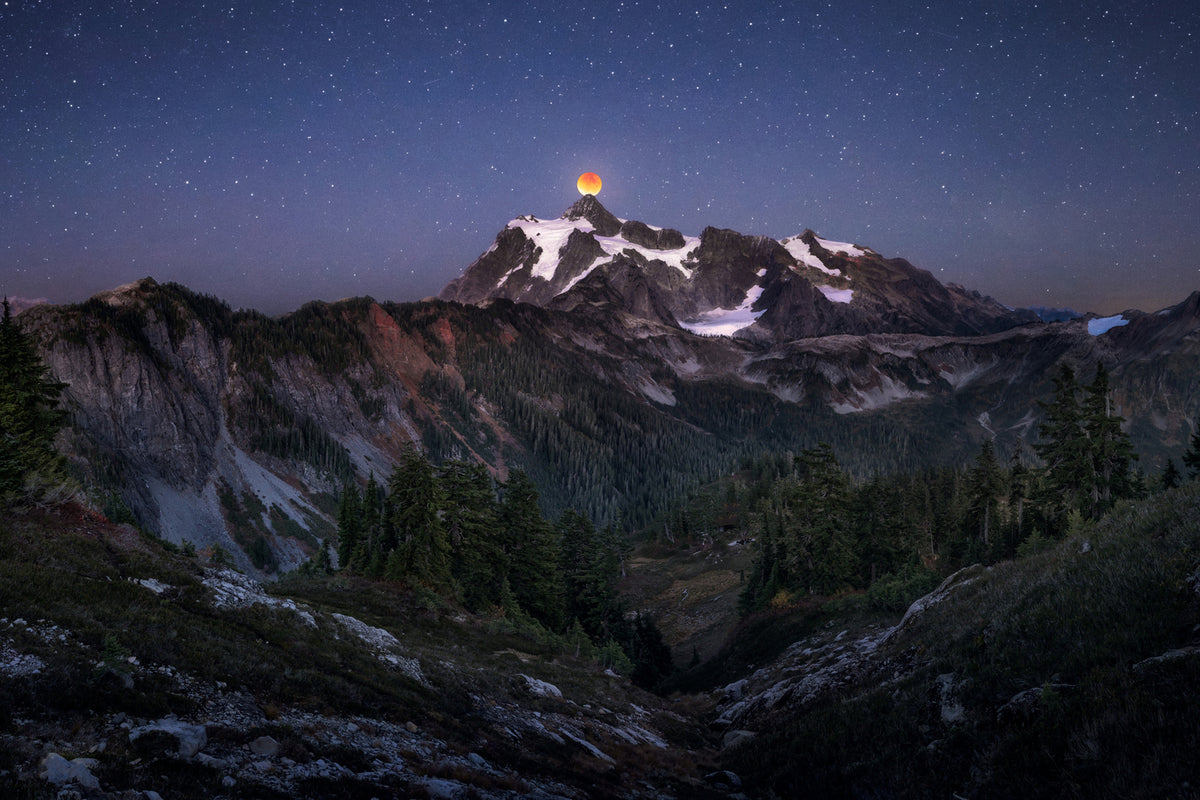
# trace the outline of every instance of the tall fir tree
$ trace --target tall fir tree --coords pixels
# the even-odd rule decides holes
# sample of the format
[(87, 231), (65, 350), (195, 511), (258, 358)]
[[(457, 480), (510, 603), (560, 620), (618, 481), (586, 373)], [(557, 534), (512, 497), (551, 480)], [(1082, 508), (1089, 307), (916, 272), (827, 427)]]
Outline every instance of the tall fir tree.
[(66, 481), (64, 460), (55, 449), (54, 440), (68, 416), (58, 405), (61, 394), (66, 385), (51, 378), (30, 337), (22, 331), (12, 313), (8, 299), (4, 298), (0, 329), (0, 504), (9, 505), (42, 498), (47, 490)]
[(1072, 368), (1064, 363), (1054, 381), (1054, 398), (1048, 402), (1038, 402), (1046, 415), (1038, 431), (1039, 441), (1032, 446), (1043, 462), (1040, 504), (1049, 524), (1065, 532), (1067, 514), (1073, 510), (1081, 510), (1088, 504), (1093, 490), (1094, 472), (1083, 420), (1083, 413), (1079, 396), (1081, 390)]
[(1102, 363), (1098, 363), (1093, 381), (1089, 386), (1081, 409), (1083, 429), (1087, 439), (1092, 469), (1089, 504), (1083, 509), (1087, 516), (1097, 517), (1110, 508), (1117, 499), (1131, 496), (1133, 492), (1132, 463), (1137, 460), (1129, 435), (1122, 428), (1123, 418), (1113, 409), (1108, 372)]
[(338, 509), (338, 561), (340, 568), (355, 570), (361, 565), (355, 563), (355, 555), (361, 556), (363, 549), (361, 498), (357, 488), (350, 482), (343, 486)]
[(542, 517), (537, 489), (526, 473), (514, 469), (503, 486), (498, 512), (498, 527), (511, 590), (520, 608), (553, 630), (559, 630), (564, 623), (564, 591), (559, 560), (561, 549), (558, 531)]
[(442, 508), (441, 491), (432, 466), (421, 451), (411, 448), (404, 454), (389, 483), (390, 497), (395, 507), (394, 517), (399, 544), (396, 551), (398, 555), (389, 566), (388, 577), (395, 580), (409, 580), (439, 590), (448, 588), (450, 583), (450, 544), (439, 514)]
[(1198, 416), (1193, 426), (1193, 432), (1190, 439), (1189, 447), (1182, 456), (1183, 465), (1187, 468), (1189, 479), (1195, 479), (1200, 477), (1200, 416)]
[(979, 549), (978, 556), (990, 557), (994, 544), (993, 537), (1002, 524), (1000, 517), (1000, 502), (1005, 493), (1005, 484), (1003, 471), (995, 454), (994, 446), (991, 439), (985, 438), (981, 444), (980, 451), (967, 476), (966, 487), (967, 492), (968, 524)]
[[(800, 483), (799, 506), (796, 511), (798, 531), (805, 541), (806, 558), (803, 563), (808, 590), (822, 594), (829, 594), (851, 584), (857, 571), (858, 557), (853, 545), (849, 515), (850, 495), (848, 478), (841, 468), (829, 443), (820, 443), (816, 447), (803, 451), (797, 460)], [(793, 573), (799, 575), (803, 571), (793, 566)]]
[(1160, 479), (1160, 485), (1163, 490), (1168, 490), (1178, 487), (1182, 481), (1182, 477), (1175, 463), (1174, 459), (1168, 458)]
[(460, 461), (451, 461), (443, 465), (439, 473), (442, 501), (441, 521), (445, 530), (451, 553), (451, 571), (460, 589), (464, 604), (473, 611), (480, 611), (500, 602), (500, 593), (506, 579), (506, 567), (498, 533), (495, 488), (485, 465)]

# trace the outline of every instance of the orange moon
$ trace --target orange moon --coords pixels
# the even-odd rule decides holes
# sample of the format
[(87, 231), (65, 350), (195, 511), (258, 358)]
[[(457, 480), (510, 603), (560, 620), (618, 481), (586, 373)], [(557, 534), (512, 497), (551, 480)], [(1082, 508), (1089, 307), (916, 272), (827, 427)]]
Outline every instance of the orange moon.
[(590, 172), (586, 172), (579, 176), (577, 183), (577, 188), (582, 195), (597, 195), (602, 186), (602, 182), (600, 178), (596, 173)]

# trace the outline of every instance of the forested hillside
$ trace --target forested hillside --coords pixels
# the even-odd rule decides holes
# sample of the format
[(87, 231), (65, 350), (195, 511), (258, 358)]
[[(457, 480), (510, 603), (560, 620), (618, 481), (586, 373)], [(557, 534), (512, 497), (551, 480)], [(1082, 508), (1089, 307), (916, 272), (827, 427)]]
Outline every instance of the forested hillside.
[(19, 319), (35, 338), (71, 419), (64, 450), (82, 481), (117, 517), (128, 517), (176, 543), (223, 546), (247, 567), (291, 569), (311, 556), (334, 531), (338, 498), (345, 482), (387, 477), (409, 447), (417, 444), (435, 466), (454, 460), (483, 464), (498, 482), (516, 468), (531, 477), (549, 519), (572, 508), (602, 528), (619, 520), (631, 530), (649, 525), (697, 486), (733, 471), (746, 458), (830, 444), (841, 469), (856, 480), (966, 462), (992, 437), (1001, 460), (1017, 453), (1035, 463), (1030, 430), (1043, 418), (1062, 364), (1089, 376), (1100, 362), (1108, 371), (1113, 402), (1149, 472), (1161, 469), (1165, 456), (1181, 451), (1200, 401), (1194, 381), (1198, 299), (1093, 336), (1083, 321), (1034, 325), (980, 337), (830, 336), (775, 345), (695, 334), (625, 312), (600, 298), (565, 312), (497, 300), (480, 307), (440, 302), (378, 303), (368, 298), (307, 305), (278, 319), (231, 309), (221, 300), (146, 279), (73, 306), (33, 308)]

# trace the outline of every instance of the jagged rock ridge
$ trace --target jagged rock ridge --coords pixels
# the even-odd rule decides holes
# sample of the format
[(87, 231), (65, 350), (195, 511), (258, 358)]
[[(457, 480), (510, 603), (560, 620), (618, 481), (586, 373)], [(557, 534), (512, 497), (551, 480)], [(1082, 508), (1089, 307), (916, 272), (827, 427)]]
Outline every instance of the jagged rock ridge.
[[(586, 196), (558, 221), (517, 218), (445, 294), (481, 305), (437, 302), (398, 305), (363, 299), (309, 305), (275, 320), (176, 287), (142, 280), (75, 306), (39, 306), (22, 314), (54, 376), (68, 384), (65, 397), (74, 422), (64, 441), (76, 464), (148, 529), (179, 543), (223, 547), (250, 568), (249, 547), (272, 553), (266, 569), (294, 567), (335, 531), (334, 500), (343, 481), (387, 476), (405, 447), (420, 446), (436, 460), (459, 458), (486, 463), (500, 479), (515, 465), (535, 478), (551, 516), (571, 506), (604, 523), (620, 513), (628, 525), (645, 524), (703, 477), (745, 454), (803, 448), (827, 440), (854, 475), (968, 460), (986, 435), (1007, 453), (1028, 445), (1059, 362), (1086, 374), (1103, 362), (1111, 374), (1114, 406), (1122, 415), (1149, 472), (1186, 443), (1200, 405), (1200, 293), (1160, 313), (1013, 326), (982, 335), (974, 330), (1013, 321), (964, 289), (940, 286), (929, 274), (810, 232), (780, 241), (709, 228), (698, 237), (617, 219)], [(739, 323), (736, 337), (694, 335)], [(910, 332), (937, 326), (962, 333)]]
[(615, 217), (593, 195), (584, 196), (555, 221), (518, 216), (498, 235), (495, 244), (443, 290), (441, 299), (469, 303), (504, 298), (566, 310), (599, 304), (702, 334), (726, 334), (767, 342), (836, 334), (901, 333), (952, 335), (992, 333), (1038, 319), (1030, 312), (1018, 312), (960, 286), (940, 284), (930, 273), (898, 258), (884, 258), (868, 248), (823, 239), (810, 230), (781, 241), (708, 226), (698, 237)]

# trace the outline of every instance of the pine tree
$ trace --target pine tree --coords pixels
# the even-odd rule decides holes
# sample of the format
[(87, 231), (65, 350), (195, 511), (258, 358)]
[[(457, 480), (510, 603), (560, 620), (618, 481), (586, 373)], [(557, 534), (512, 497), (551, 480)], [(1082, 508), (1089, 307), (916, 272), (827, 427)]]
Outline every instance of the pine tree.
[(367, 561), (375, 566), (370, 575), (378, 579), (382, 573), (382, 563), (395, 546), (394, 542), (385, 542), (383, 534), (383, 493), (372, 471), (369, 475), (367, 483), (363, 491), (360, 509), (361, 523), (361, 533), (364, 547), (368, 555)]
[(495, 489), (485, 466), (459, 461), (453, 461), (443, 465), (439, 475), (442, 499), (442, 522), (451, 550), (451, 572), (461, 589), (464, 604), (473, 611), (481, 611), (499, 602), (499, 592), (507, 572), (498, 535)]
[(567, 619), (577, 619), (594, 641), (605, 641), (618, 634), (623, 621), (623, 609), (617, 593), (619, 563), (613, 529), (598, 530), (590, 519), (570, 509), (559, 519), (558, 528), (562, 546), (562, 565), (566, 599)]
[(787, 568), (802, 589), (822, 594), (830, 594), (852, 583), (857, 572), (858, 557), (855, 551), (848, 511), (850, 495), (848, 479), (840, 467), (830, 445), (821, 443), (816, 447), (804, 451), (795, 459), (799, 477), (798, 492), (791, 507), (791, 516), (784, 533), (785, 546), (788, 551)]
[(984, 555), (989, 554), (992, 548), (992, 533), (1002, 525), (999, 516), (999, 502), (1005, 491), (1003, 471), (996, 457), (992, 441), (985, 438), (981, 445), (980, 452), (968, 473), (966, 486), (969, 515), (968, 521), (977, 536)]
[(632, 627), (629, 645), (626, 649), (633, 666), (630, 678), (634, 684), (646, 689), (653, 689), (660, 685), (675, 669), (670, 648), (665, 642), (659, 629), (650, 618), (637, 613)]
[(773, 591), (777, 591), (779, 582), (776, 539), (772, 532), (770, 506), (765, 499), (762, 504), (761, 529), (756, 541), (756, 551), (748, 578), (739, 596), (738, 609), (740, 614), (745, 615), (763, 608), (769, 600)]
[(1026, 501), (1031, 492), (1029, 471), (1021, 461), (1019, 453), (1014, 452), (1009, 466), (1009, 488), (1008, 501), (1010, 512), (1010, 524), (1006, 555), (1011, 555), (1020, 542), (1025, 539), (1025, 509)]
[(448, 588), (450, 580), (450, 544), (439, 515), (442, 506), (440, 489), (433, 468), (422, 453), (413, 448), (404, 454), (389, 483), (390, 499), (395, 507), (394, 519), (402, 557), (394, 561), (398, 569), (387, 575), (392, 580), (404, 579), (438, 589)]
[(1136, 458), (1129, 436), (1122, 428), (1123, 418), (1112, 409), (1108, 373), (1103, 364), (1098, 364), (1095, 376), (1087, 391), (1087, 395), (1082, 405), (1082, 426), (1087, 439), (1092, 469), (1092, 479), (1090, 483), (1090, 502), (1084, 510), (1093, 519), (1110, 508), (1115, 500), (1132, 495), (1132, 480), (1131, 467)]
[(1042, 471), (1042, 494), (1039, 500), (1049, 520), (1061, 530), (1065, 524), (1066, 513), (1074, 509), (1081, 509), (1088, 503), (1093, 489), (1094, 471), (1083, 420), (1083, 413), (1079, 398), (1080, 389), (1073, 371), (1065, 362), (1054, 379), (1055, 391), (1054, 398), (1048, 403), (1038, 402), (1046, 415), (1039, 429), (1039, 441), (1032, 446), (1044, 464)]
[(1161, 477), (1160, 482), (1162, 489), (1166, 490), (1178, 487), (1182, 481), (1182, 477), (1173, 459), (1168, 458)]
[(356, 554), (361, 560), (362, 550), (362, 523), (361, 500), (357, 488), (348, 483), (343, 487), (338, 510), (338, 563), (341, 568), (353, 570), (361, 565), (355, 563)]
[(1190, 440), (1189, 448), (1182, 457), (1183, 464), (1187, 468), (1190, 480), (1200, 477), (1200, 417), (1197, 417)]
[(559, 630), (565, 621), (563, 616), (564, 590), (560, 559), (561, 545), (557, 530), (543, 518), (540, 508), (538, 494), (534, 484), (524, 472), (515, 469), (502, 487), (502, 496), (498, 510), (498, 527), (512, 593), (520, 608), (553, 630)]
[(30, 338), (19, 328), (6, 297), (3, 301), (3, 315), (0, 319), (0, 504), (9, 505), (25, 500), (39, 500), (49, 488), (66, 480), (64, 460), (55, 450), (54, 439), (66, 420), (66, 412), (58, 407), (59, 398), (66, 385), (51, 379)]

